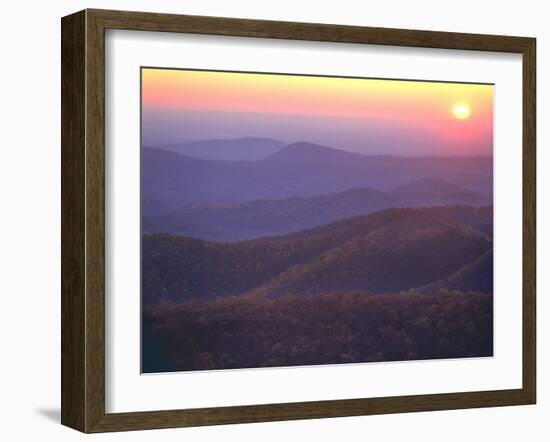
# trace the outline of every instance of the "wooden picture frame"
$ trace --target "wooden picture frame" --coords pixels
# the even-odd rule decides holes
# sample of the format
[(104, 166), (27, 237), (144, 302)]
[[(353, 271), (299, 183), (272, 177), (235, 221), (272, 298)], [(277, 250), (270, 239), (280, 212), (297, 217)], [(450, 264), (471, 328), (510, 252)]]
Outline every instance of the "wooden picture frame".
[[(536, 313), (535, 298), (536, 276), (536, 151), (536, 74), (535, 70), (536, 42), (534, 38), (302, 23), (99, 10), (86, 10), (62, 18), (62, 407), (61, 416), (62, 424), (84, 432), (97, 432), (333, 417), (528, 404), (534, 404), (536, 399)], [(523, 377), (523, 385), (519, 389), (307, 402), (109, 414), (105, 412), (105, 147), (105, 33), (107, 29), (154, 31), (281, 39), (517, 53), (523, 56)]]

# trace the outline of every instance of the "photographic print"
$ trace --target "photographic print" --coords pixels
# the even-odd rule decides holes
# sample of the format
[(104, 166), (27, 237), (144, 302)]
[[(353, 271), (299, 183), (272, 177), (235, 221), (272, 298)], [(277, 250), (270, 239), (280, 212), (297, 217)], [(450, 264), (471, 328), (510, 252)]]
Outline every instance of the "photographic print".
[(483, 357), (493, 356), (493, 84), (219, 71), (142, 67), (141, 72), (141, 193), (142, 373)]

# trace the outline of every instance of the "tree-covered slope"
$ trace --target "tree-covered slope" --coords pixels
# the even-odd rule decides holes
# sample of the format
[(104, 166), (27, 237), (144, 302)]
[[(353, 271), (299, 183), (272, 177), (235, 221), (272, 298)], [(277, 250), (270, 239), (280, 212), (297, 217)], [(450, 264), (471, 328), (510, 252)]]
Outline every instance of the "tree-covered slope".
[(222, 369), (409, 360), (444, 358), (485, 357), (493, 355), (493, 296), (489, 294), (441, 290), (432, 294), (419, 294), (415, 290), (396, 294), (375, 295), (367, 292), (339, 292), (311, 297), (292, 295), (274, 299), (256, 296), (225, 297), (209, 302), (190, 300), (182, 303), (145, 307), (143, 314), (143, 334), (142, 365), (145, 372)]
[(372, 292), (398, 291), (426, 285), (453, 274), (491, 249), (493, 244), (487, 235), (472, 227), (489, 215), (469, 207), (413, 209), (391, 209), (281, 236), (234, 243), (220, 243), (163, 234), (144, 235), (142, 253), (144, 303), (154, 304), (164, 301), (181, 301), (192, 298), (206, 299), (252, 292), (274, 297), (289, 293), (313, 295), (338, 290), (368, 290)]

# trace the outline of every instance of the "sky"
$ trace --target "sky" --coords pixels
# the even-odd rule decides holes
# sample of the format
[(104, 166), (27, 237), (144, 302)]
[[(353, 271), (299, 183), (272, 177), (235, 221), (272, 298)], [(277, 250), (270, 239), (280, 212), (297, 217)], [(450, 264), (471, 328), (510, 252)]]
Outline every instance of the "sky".
[(356, 78), (348, 78), (251, 73), (142, 68), (142, 144), (150, 146), (198, 140), (246, 137), (266, 137), (288, 142), (307, 141), (364, 154), (384, 154), (414, 156), (451, 156), (492, 155), (493, 141), (493, 99), (494, 89), (493, 85)]

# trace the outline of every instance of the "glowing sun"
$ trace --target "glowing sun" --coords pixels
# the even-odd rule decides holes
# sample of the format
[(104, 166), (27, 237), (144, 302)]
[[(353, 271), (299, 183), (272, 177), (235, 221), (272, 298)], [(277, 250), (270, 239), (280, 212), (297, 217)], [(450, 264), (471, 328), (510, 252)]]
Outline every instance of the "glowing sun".
[(458, 103), (453, 106), (452, 112), (455, 118), (461, 120), (467, 119), (470, 117), (471, 113), (470, 107), (467, 104), (463, 103)]

